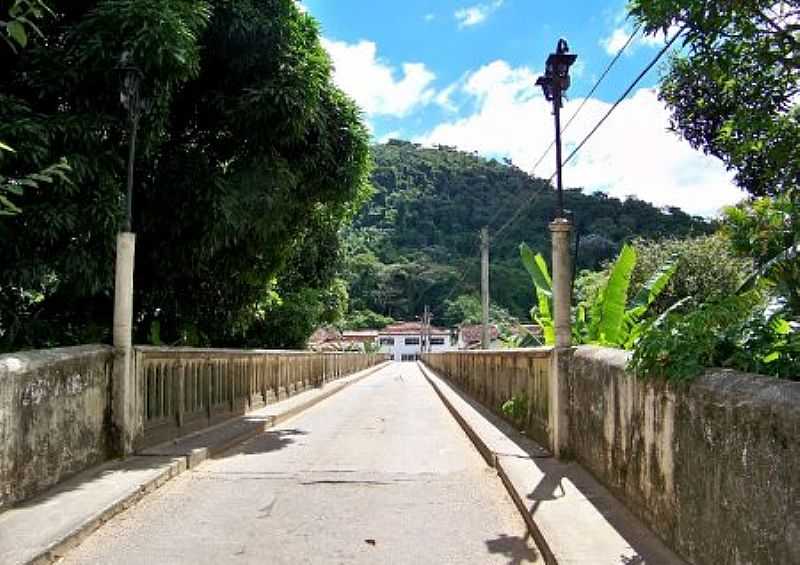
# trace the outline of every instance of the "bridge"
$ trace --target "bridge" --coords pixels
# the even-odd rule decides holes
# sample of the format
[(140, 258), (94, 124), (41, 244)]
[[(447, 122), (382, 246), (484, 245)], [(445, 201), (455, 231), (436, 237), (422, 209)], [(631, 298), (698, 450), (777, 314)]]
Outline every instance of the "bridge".
[[(134, 347), (132, 387), (122, 392), (114, 384), (115, 350), (102, 345), (0, 355), (0, 562), (5, 563), (348, 563), (800, 563), (798, 488), (800, 393), (797, 383), (713, 370), (689, 387), (638, 380), (626, 372), (626, 353), (597, 347), (432, 353), (418, 363), (386, 361), (383, 355)], [(112, 412), (122, 405), (130, 428), (121, 430)]]

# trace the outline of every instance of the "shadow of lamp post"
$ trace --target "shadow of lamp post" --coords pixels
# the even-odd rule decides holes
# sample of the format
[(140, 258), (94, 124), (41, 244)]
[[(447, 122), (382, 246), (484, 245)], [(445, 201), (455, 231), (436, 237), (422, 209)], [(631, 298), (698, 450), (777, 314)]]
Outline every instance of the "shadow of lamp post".
[(114, 367), (114, 392), (112, 406), (112, 418), (116, 441), (116, 450), (121, 456), (133, 452), (133, 442), (140, 431), (141, 419), (136, 402), (136, 386), (133, 373), (132, 331), (133, 305), (133, 279), (135, 248), (135, 235), (132, 228), (132, 205), (136, 143), (140, 119), (149, 107), (149, 103), (142, 95), (141, 89), (143, 74), (130, 60), (130, 54), (126, 52), (121, 56), (117, 71), (121, 81), (120, 90), (120, 101), (127, 112), (130, 130), (125, 207), (125, 221), (123, 230), (117, 234), (116, 246), (115, 291), (113, 329), (113, 343), (116, 351)]

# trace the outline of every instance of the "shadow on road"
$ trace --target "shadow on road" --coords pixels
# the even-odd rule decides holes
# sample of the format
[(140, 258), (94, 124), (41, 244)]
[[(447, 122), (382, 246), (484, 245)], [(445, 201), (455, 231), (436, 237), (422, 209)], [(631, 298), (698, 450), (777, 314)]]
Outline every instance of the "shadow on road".
[(527, 544), (531, 534), (527, 534), (523, 537), (517, 536), (510, 536), (506, 534), (500, 534), (497, 538), (485, 541), (489, 553), (503, 555), (509, 559), (508, 565), (521, 565), (525, 563), (535, 563), (538, 559), (538, 555), (536, 551)]
[(307, 435), (308, 432), (297, 429), (275, 429), (262, 432), (253, 438), (238, 446), (219, 454), (214, 458), (219, 459), (239, 455), (245, 455), (262, 454), (277, 451), (287, 447), (296, 442), (298, 437)]

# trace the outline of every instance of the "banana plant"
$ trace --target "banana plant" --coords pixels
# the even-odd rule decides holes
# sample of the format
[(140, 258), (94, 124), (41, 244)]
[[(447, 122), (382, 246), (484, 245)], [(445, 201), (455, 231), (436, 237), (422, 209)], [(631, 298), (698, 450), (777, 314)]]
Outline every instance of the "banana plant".
[(530, 314), (532, 319), (541, 327), (544, 340), (546, 345), (555, 345), (555, 338), (554, 321), (552, 315), (552, 282), (546, 262), (540, 253), (534, 253), (524, 241), (520, 246), (520, 251), (522, 262), (532, 279), (537, 297), (537, 305), (532, 308)]
[[(630, 348), (642, 333), (646, 325), (643, 319), (649, 308), (664, 289), (675, 272), (677, 265), (673, 260), (664, 265), (646, 282), (633, 298), (629, 300), (630, 282), (637, 259), (635, 249), (629, 245), (625, 245), (611, 268), (609, 278), (589, 305), (578, 305), (573, 322), (573, 338), (576, 343), (589, 343)], [(546, 263), (540, 254), (535, 254), (524, 242), (519, 247), (523, 264), (531, 276), (537, 293), (538, 305), (532, 311), (532, 317), (542, 328), (547, 345), (554, 343), (554, 326), (552, 316), (552, 285)]]

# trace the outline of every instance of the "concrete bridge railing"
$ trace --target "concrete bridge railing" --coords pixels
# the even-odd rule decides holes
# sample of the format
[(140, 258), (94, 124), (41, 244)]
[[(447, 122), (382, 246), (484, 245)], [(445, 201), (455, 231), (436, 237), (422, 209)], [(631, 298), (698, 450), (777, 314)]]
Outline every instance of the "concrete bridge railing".
[(137, 398), (133, 399), (140, 417), (136, 448), (153, 445), (217, 423), (338, 378), (373, 366), (387, 360), (387, 355), (334, 352), (324, 352), (136, 347), (134, 357), (134, 367)]
[(424, 363), (455, 384), (465, 392), (498, 414), (505, 416), (500, 407), (508, 401), (516, 399), (524, 409), (524, 413), (516, 423), (530, 436), (548, 446), (549, 412), (549, 386), (552, 348), (535, 348), (537, 349), (470, 351), (459, 351), (423, 354), (422, 359)]
[(114, 390), (115, 349), (101, 344), (0, 355), (0, 511), (39, 493), (68, 477), (119, 454), (119, 431), (113, 427), (112, 411), (121, 395), (126, 409), (133, 415), (135, 446), (145, 447), (200, 429), (236, 415), (383, 362), (388, 358), (383, 354), (323, 353), (296, 351), (236, 350), (138, 347), (134, 350), (134, 388), (127, 396)]
[(553, 446), (553, 425), (543, 427), (554, 386), (562, 390), (563, 442), (561, 456), (576, 460), (606, 486), (687, 562), (702, 565), (729, 563), (777, 565), (800, 562), (800, 383), (727, 370), (710, 370), (689, 384), (675, 385), (656, 379), (641, 379), (626, 370), (630, 352), (600, 347), (581, 346), (552, 355), (549, 380), (542, 381), (539, 371), (547, 371), (546, 361), (530, 359), (538, 354), (521, 351), (432, 353), (424, 356), (424, 363), (495, 412), (499, 404), (524, 390), (537, 391), (536, 383), (549, 384), (551, 394), (529, 391), (531, 420), (527, 424), (532, 436)]

